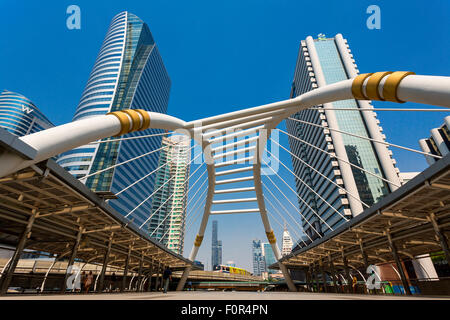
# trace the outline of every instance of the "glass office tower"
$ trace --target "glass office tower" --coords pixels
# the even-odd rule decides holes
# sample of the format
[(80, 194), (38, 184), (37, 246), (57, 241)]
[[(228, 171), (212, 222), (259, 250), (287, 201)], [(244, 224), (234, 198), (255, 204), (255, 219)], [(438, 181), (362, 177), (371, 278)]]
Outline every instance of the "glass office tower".
[(265, 267), (266, 269), (264, 257), (262, 251), (262, 247), (261, 240), (256, 239), (252, 241), (252, 246), (253, 266), (253, 275), (257, 276), (261, 276), (262, 273), (265, 272)]
[[(370, 206), (396, 188), (393, 184), (388, 184), (374, 175), (380, 176), (400, 186), (399, 170), (395, 166), (395, 161), (392, 157), (392, 152), (384, 145), (327, 129), (336, 129), (379, 140), (385, 139), (375, 113), (371, 111), (360, 112), (340, 110), (318, 110), (308, 109), (295, 114), (292, 118), (326, 127), (325, 129), (292, 120), (286, 120), (288, 132), (307, 143), (289, 137), (291, 152), (299, 158), (292, 157), (294, 171), (303, 182), (296, 178), (297, 193), (310, 207), (299, 201), (300, 210), (305, 217), (303, 224), (304, 230), (312, 240), (332, 230), (317, 217), (320, 216), (333, 230), (345, 220), (342, 216), (350, 218), (362, 212), (366, 205)], [(301, 43), (291, 90), (291, 98), (295, 97), (316, 88), (355, 77), (358, 71), (346, 40), (339, 34), (332, 38), (321, 37), (317, 39), (309, 37)], [(357, 101), (352, 99), (328, 103), (315, 107), (328, 109), (337, 108), (373, 108), (368, 101)], [(316, 169), (339, 186), (339, 188), (306, 165), (307, 164)], [(375, 175), (369, 174), (355, 167), (361, 167)], [(326, 150), (331, 156), (316, 149)], [(333, 206), (336, 211), (331, 208), (323, 199)], [(305, 185), (306, 183), (314, 192)]]
[(183, 135), (176, 135), (169, 137), (163, 137), (162, 142), (163, 149), (160, 153), (160, 157), (158, 167), (161, 167), (157, 173), (155, 184), (155, 193), (153, 197), (151, 216), (149, 223), (149, 228), (150, 236), (161, 242), (170, 249), (179, 254), (183, 254), (186, 209), (189, 169), (188, 165), (190, 157), (189, 149), (190, 145), (190, 139)]
[[(126, 109), (142, 109), (166, 114), (171, 82), (149, 28), (140, 18), (128, 12), (122, 12), (114, 17), (108, 30), (73, 119), (75, 121), (105, 114), (109, 112)], [(79, 179), (152, 150), (161, 148), (161, 135), (153, 137), (104, 143), (94, 143), (77, 148), (61, 155), (57, 162)], [(92, 176), (80, 180), (97, 193), (111, 198), (134, 182), (156, 169), (160, 153), (156, 152), (150, 155)], [(141, 203), (153, 191), (155, 175), (151, 175), (118, 195), (117, 199), (110, 199), (109, 204), (121, 213), (125, 215)], [(139, 226), (149, 217), (151, 209), (151, 198), (128, 217)], [(127, 137), (161, 133), (161, 130), (149, 130), (128, 134)]]
[(16, 136), (22, 136), (34, 133), (55, 126), (47, 118), (34, 104), (34, 103), (21, 94), (5, 90), (0, 93), (0, 126)]
[(263, 243), (261, 244), (262, 250), (262, 254), (264, 258), (265, 264), (265, 271), (271, 273), (270, 269), (269, 271), (269, 266), (277, 262), (273, 251), (270, 243)]

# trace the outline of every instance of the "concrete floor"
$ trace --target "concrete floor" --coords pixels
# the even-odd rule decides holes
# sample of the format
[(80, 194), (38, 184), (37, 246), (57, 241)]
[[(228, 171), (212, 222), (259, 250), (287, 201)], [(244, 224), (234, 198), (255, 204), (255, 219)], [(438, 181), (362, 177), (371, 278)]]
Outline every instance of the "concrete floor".
[(0, 297), (0, 300), (201, 300), (295, 300), (406, 300), (410, 299), (419, 300), (426, 300), (430, 299), (437, 300), (450, 300), (450, 296), (445, 296), (409, 297), (403, 296), (381, 295), (340, 294), (308, 293), (303, 292), (299, 293), (281, 292), (230, 292), (208, 291), (195, 291), (185, 292), (170, 292), (166, 294), (153, 292), (145, 293), (137, 293), (89, 294), (43, 295), (13, 295)]

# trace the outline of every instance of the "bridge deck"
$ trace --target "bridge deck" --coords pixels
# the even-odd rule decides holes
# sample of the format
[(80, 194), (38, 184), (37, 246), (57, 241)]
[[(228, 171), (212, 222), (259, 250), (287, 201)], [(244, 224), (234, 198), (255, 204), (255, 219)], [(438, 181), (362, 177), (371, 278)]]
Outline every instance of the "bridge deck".
[[(410, 181), (331, 233), (292, 253), (281, 260), (291, 268), (303, 268), (321, 259), (327, 261), (329, 253), (334, 263), (339, 266), (343, 264), (342, 249), (345, 252), (349, 265), (357, 268), (364, 267), (363, 259), (359, 241), (363, 242), (363, 247), (367, 254), (369, 264), (376, 264), (393, 260), (386, 233), (388, 229), (402, 259), (412, 258), (419, 255), (442, 250), (430, 220), (430, 213), (434, 213), (442, 233), (448, 237), (450, 233), (450, 154), (437, 162)], [(278, 268), (277, 263), (270, 268)]]
[[(129, 248), (131, 248), (130, 270), (139, 266), (141, 255), (144, 254), (143, 269), (149, 268), (151, 263), (169, 265), (176, 270), (192, 264), (190, 260), (174, 253), (156, 241), (149, 237), (147, 232), (139, 229), (110, 206), (100, 197), (50, 159), (41, 163), (0, 179), (0, 243), (16, 246), (17, 242), (33, 212), (37, 212), (30, 237), (26, 242), (25, 248), (60, 255), (65, 254), (69, 256), (78, 233), (82, 229), (82, 239), (76, 258), (86, 262), (97, 263), (103, 263), (105, 251), (111, 238), (111, 252), (108, 265), (124, 268)], [(13, 138), (2, 133), (0, 137), (0, 152), (5, 148), (21, 154), (32, 153), (26, 145), (17, 140), (10, 142)]]

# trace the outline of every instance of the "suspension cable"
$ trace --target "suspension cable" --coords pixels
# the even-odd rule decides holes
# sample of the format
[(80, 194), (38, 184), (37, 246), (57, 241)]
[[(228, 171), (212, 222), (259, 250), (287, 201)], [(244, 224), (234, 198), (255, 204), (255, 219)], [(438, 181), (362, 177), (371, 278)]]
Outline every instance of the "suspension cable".
[[(201, 162), (203, 163), (192, 173), (188, 177), (180, 188), (184, 187), (191, 177), (202, 167), (205, 162)], [(184, 200), (191, 190), (199, 180), (200, 179), (197, 179), (184, 194), (181, 200), (181, 201), (185, 201)], [(150, 235), (150, 238), (154, 233), (161, 225), (173, 212), (174, 211), (174, 207), (172, 207), (171, 211), (164, 219), (156, 228)], [(190, 165), (190, 163), (196, 159), (201, 153), (197, 156), (197, 157), (191, 160), (186, 166)], [(185, 208), (187, 212), (187, 204), (185, 207)], [(159, 239), (162, 240), (162, 239), (163, 238)]]
[[(270, 205), (283, 220), (286, 224), (287, 221), (283, 216), (276, 206), (267, 198), (265, 198)], [(300, 225), (298, 223), (293, 217), (289, 215), (291, 217), (295, 224), (296, 224), (300, 227), (298, 228), (303, 230), (303, 227)], [(292, 228), (292, 229), (296, 234), (299, 238), (301, 238), (299, 234), (297, 232), (295, 228)], [(266, 186), (265, 186), (266, 188), (268, 187)], [(283, 228), (285, 227), (283, 226), (282, 226)]]
[(309, 146), (328, 155), (333, 158), (335, 158), (356, 168), (383, 181), (384, 181), (389, 184), (391, 184), (395, 186), (400, 187), (400, 185), (399, 185), (373, 173), (348, 161), (341, 158), (336, 155), (326, 151), (303, 140), (288, 133), (282, 130), (282, 129), (277, 128), (274, 130), (277, 130)]
[[(276, 174), (280, 180), (284, 182), (289, 189), (309, 208), (312, 212), (316, 214), (316, 215), (330, 230), (334, 231), (333, 228), (331, 228), (325, 220), (324, 221), (317, 212), (309, 206), (309, 205), (303, 198), (298, 195), (296, 191), (294, 191), (284, 179), (276, 172), (262, 159), (261, 159), (263, 163)], [(267, 177), (268, 179), (272, 181), (268, 175)]]
[(335, 182), (310, 165), (302, 159), (294, 154), (286, 148), (271, 138), (270, 139), (271, 141), (275, 143), (280, 147), (287, 152), (293, 157), (300, 161), (309, 168), (331, 183), (351, 196), (356, 200), (366, 207), (369, 208), (370, 206), (363, 201), (358, 197), (354, 195), (350, 192), (344, 188), (340, 186)]
[[(139, 179), (120, 191), (121, 192), (116, 193), (116, 196), (120, 195), (120, 194), (128, 189), (141, 181), (149, 176), (154, 173), (176, 160), (176, 158), (174, 158), (169, 161), (165, 163), (149, 173)], [(193, 160), (188, 164), (186, 165), (190, 165), (190, 164)]]
[(174, 191), (157, 209), (157, 210), (152, 213), (148, 218), (139, 228), (140, 229), (146, 224), (147, 224), (148, 221), (158, 212), (159, 212), (162, 207), (172, 198), (175, 193)]
[[(187, 209), (189, 205), (189, 204), (193, 202), (192, 201), (201, 189), (202, 189), (205, 184), (205, 182), (208, 180), (204, 180), (204, 181), (200, 186), (197, 191), (192, 197), (193, 198), (189, 199), (189, 203), (186, 206)], [(197, 204), (198, 202), (201, 198), (199, 197), (192, 206), (193, 209)], [(209, 188), (204, 189), (206, 190)]]
[(281, 164), (293, 175), (302, 183), (310, 190), (316, 195), (330, 207), (334, 211), (347, 221), (349, 221), (350, 220), (337, 210), (327, 201), (318, 193), (307, 184), (291, 170), (281, 161), (274, 155), (268, 150), (266, 149), (267, 152), (272, 156)]
[(173, 176), (170, 178), (165, 182), (156, 190), (152, 193), (137, 206), (131, 211), (126, 215), (125, 214), (125, 218), (126, 218), (138, 208), (144, 203), (150, 199), (153, 195), (163, 187), (175, 177), (176, 176)]
[[(263, 186), (272, 196), (280, 205), (283, 209), (299, 227), (299, 228), (304, 229), (289, 212), (287, 209), (281, 202), (272, 192), (266, 185), (263, 181), (261, 181)], [(292, 204), (289, 200), (275, 184), (277, 188), (285, 197), (297, 211), (301, 216), (321, 238), (321, 235), (310, 223), (305, 217), (297, 208), (296, 206)], [(309, 235), (305, 232), (305, 233), (311, 241), (313, 241), (312, 240)], [(269, 178), (273, 185), (274, 184), (272, 180)]]
[[(186, 218), (186, 229), (185, 234), (186, 234), (188, 230), (198, 218), (200, 216), (199, 213), (201, 213), (201, 204), (199, 207), (194, 210), (190, 210), (195, 213), (190, 215), (190, 216)], [(208, 188), (205, 188), (205, 189), (202, 194), (201, 193), (200, 199), (206, 200), (206, 196), (204, 197)], [(200, 205), (202, 202), (201, 200)], [(189, 222), (188, 220), (189, 218)]]
[(151, 151), (138, 156), (127, 160), (123, 162), (115, 164), (111, 166), (93, 173), (86, 175), (78, 179), (81, 180), (79, 181), (84, 180), (90, 177), (117, 167), (122, 165), (133, 161), (138, 159), (149, 155), (167, 148), (169, 146), (165, 146), (158, 149), (154, 150)]
[[(275, 210), (282, 219), (286, 222), (286, 221), (278, 209), (274, 206), (272, 202), (266, 198), (266, 199), (273, 209), (275, 209)], [(305, 243), (306, 246), (306, 243), (302, 238), (297, 232), (295, 228), (291, 228), (292, 232), (293, 230), (294, 232), (298, 238), (299, 239)], [(276, 220), (276, 217), (269, 211), (268, 210), (269, 215), (275, 220)], [(285, 227), (278, 222), (280, 221), (277, 221), (282, 228), (284, 228)], [(295, 219), (294, 221), (296, 222)], [(303, 229), (302, 227), (301, 229)]]
[(433, 155), (433, 154), (402, 146), (390, 143), (384, 141), (366, 137), (348, 132), (332, 128), (327, 127), (325, 126), (312, 123), (302, 120), (297, 119), (290, 117), (288, 119), (301, 123), (317, 127), (334, 131), (354, 137), (366, 140), (373, 142), (382, 144), (413, 152), (423, 155), (432, 156), (438, 158), (442, 158), (441, 156)]
[[(144, 203), (150, 199), (153, 195), (169, 182), (176, 176), (174, 175), (165, 182), (157, 189), (146, 198), (140, 203), (131, 211), (126, 215), (124, 217), (126, 218), (137, 209)], [(187, 151), (189, 152), (194, 146)]]

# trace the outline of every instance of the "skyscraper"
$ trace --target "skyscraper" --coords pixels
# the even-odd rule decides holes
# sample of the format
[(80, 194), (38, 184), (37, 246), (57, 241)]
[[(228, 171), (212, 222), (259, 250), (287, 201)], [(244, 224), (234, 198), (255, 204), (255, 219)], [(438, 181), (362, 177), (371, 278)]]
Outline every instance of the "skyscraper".
[(222, 241), (218, 239), (218, 224), (217, 220), (213, 220), (212, 225), (212, 256), (211, 260), (212, 266), (213, 271), (217, 266), (222, 264)]
[(22, 136), (34, 133), (55, 126), (47, 118), (34, 104), (34, 103), (21, 94), (5, 90), (0, 95), (0, 126), (16, 136)]
[(252, 246), (253, 266), (253, 274), (257, 276), (261, 276), (262, 273), (265, 272), (265, 263), (262, 251), (261, 241), (256, 239), (252, 241)]
[(156, 180), (149, 225), (150, 236), (160, 241), (170, 249), (177, 253), (182, 254), (183, 250), (186, 207), (187, 198), (189, 167), (188, 165), (190, 157), (189, 151), (190, 141), (185, 135), (175, 135), (168, 137), (163, 137), (162, 142), (162, 147), (158, 167), (160, 167), (157, 173)]
[[(434, 128), (430, 130), (431, 136), (428, 138), (419, 140), (419, 144), (423, 152), (426, 152), (435, 155), (439, 156), (443, 156), (447, 155), (450, 151), (450, 116), (444, 117), (444, 123), (438, 128)], [(425, 156), (427, 162), (430, 166), (439, 159), (431, 156)]]
[(270, 273), (269, 266), (277, 262), (274, 253), (270, 244), (271, 243), (262, 243), (262, 254), (264, 258), (265, 264), (265, 271)]
[[(121, 12), (113, 18), (74, 116), (74, 121), (125, 109), (142, 109), (166, 114), (171, 82), (149, 28), (140, 18), (128, 12)], [(109, 142), (92, 143), (64, 153), (57, 162), (71, 172), (76, 178), (80, 178), (83, 183), (99, 194), (118, 198), (108, 201), (111, 206), (124, 215), (139, 206), (129, 217), (135, 223), (140, 226), (148, 217), (151, 211), (151, 199), (142, 203), (153, 191), (155, 175), (151, 175), (127, 189), (127, 187), (156, 169), (159, 156), (157, 152), (109, 170), (94, 174), (99, 171), (159, 148), (161, 144), (161, 135), (144, 138)], [(128, 137), (162, 133), (164, 131), (152, 129), (129, 134)]]
[(290, 254), (292, 250), (293, 244), (293, 242), (289, 232), (285, 226), (283, 233), (282, 240), (282, 256), (284, 256)]
[[(305, 233), (313, 240), (321, 235), (329, 232), (343, 222), (345, 217), (351, 218), (361, 213), (364, 208), (363, 201), (368, 207), (396, 188), (393, 184), (388, 184), (374, 175), (380, 176), (398, 185), (401, 183), (392, 153), (385, 145), (344, 134), (330, 129), (336, 129), (379, 140), (385, 139), (375, 113), (370, 111), (360, 112), (329, 109), (336, 108), (372, 108), (370, 102), (350, 99), (321, 105), (316, 109), (308, 109), (291, 116), (298, 121), (286, 119), (288, 133), (302, 141), (290, 137), (289, 142), (293, 155), (292, 160), (294, 171), (297, 176), (296, 181), (297, 194), (304, 201), (299, 201), (300, 210), (304, 216), (302, 223)], [(316, 40), (309, 36), (301, 42), (291, 90), (291, 97), (295, 97), (313, 89), (358, 76), (358, 72), (347, 42), (340, 33), (333, 38), (320, 37)], [(361, 167), (373, 175), (359, 169), (355, 166)], [(324, 176), (319, 175), (313, 168), (321, 172)], [(326, 150), (329, 154), (319, 151), (318, 149)], [(311, 123), (324, 127), (314, 127)]]

